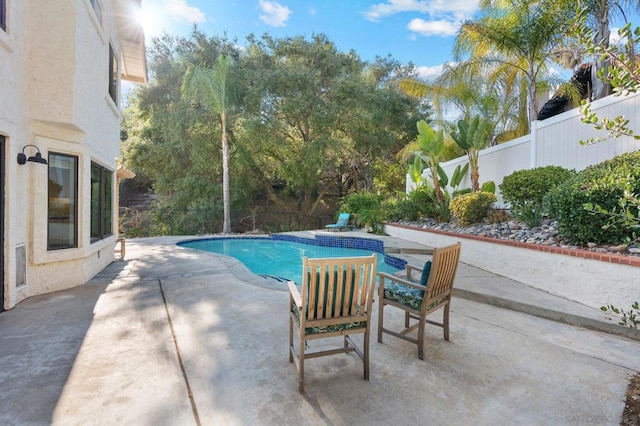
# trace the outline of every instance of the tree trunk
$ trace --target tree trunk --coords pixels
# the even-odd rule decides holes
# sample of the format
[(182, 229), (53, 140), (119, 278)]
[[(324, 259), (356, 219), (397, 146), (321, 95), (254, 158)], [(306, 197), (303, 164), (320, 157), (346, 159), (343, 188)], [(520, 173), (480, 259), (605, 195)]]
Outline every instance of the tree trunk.
[(537, 99), (536, 76), (534, 70), (534, 64), (532, 60), (530, 60), (528, 73), (529, 71), (528, 98), (529, 123), (537, 119), (537, 115), (538, 111), (537, 106)]
[[(610, 36), (608, 15), (609, 9), (608, 4), (608, 0), (598, 0), (597, 22), (598, 28), (595, 43), (605, 48), (609, 46), (609, 40)], [(595, 79), (593, 79), (593, 99), (595, 100), (609, 95), (611, 92), (609, 83), (598, 78), (598, 76), (601, 72), (606, 76), (610, 65), (608, 60), (597, 60), (595, 70)]]
[(230, 194), (229, 171), (229, 152), (226, 128), (226, 114), (224, 110), (221, 111), (222, 133), (222, 153), (223, 175), (223, 230), (223, 234), (227, 234), (231, 233), (230, 220)]

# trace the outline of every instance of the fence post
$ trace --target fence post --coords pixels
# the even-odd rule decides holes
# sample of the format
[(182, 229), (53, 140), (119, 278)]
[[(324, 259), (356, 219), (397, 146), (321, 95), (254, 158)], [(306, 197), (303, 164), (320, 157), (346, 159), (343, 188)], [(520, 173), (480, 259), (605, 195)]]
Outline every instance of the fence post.
[(538, 119), (531, 122), (530, 129), (530, 168), (532, 169), (537, 167), (537, 128), (539, 123)]

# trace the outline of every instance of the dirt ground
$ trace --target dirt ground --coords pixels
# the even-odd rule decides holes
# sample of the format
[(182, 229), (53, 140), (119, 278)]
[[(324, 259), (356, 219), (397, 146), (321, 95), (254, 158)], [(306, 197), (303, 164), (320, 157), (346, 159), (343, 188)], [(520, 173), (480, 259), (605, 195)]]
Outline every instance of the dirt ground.
[(627, 397), (626, 404), (621, 423), (622, 426), (635, 426), (640, 425), (640, 374), (636, 374), (630, 381), (627, 391)]

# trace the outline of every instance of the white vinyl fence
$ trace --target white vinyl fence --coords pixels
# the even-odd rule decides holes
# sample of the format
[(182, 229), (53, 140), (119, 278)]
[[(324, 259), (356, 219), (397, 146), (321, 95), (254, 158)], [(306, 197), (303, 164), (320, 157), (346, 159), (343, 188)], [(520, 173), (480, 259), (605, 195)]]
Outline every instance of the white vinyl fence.
[[(542, 121), (534, 121), (531, 126), (532, 130), (530, 134), (502, 144), (482, 150), (479, 156), (479, 169), (480, 183), (495, 181), (497, 194), (501, 203), (498, 185), (502, 182), (504, 177), (518, 170), (554, 165), (579, 171), (589, 166), (628, 152), (640, 150), (640, 142), (626, 136), (611, 139), (587, 146), (580, 145), (580, 141), (599, 136), (606, 137), (606, 132), (594, 130), (593, 126), (581, 122), (582, 113), (576, 108)], [(629, 125), (635, 132), (640, 134), (640, 93), (627, 96), (610, 96), (593, 102), (591, 110), (601, 117), (613, 118), (622, 115), (629, 120)], [(465, 156), (440, 164), (450, 178), (457, 165), (466, 163), (468, 157)], [(468, 172), (459, 188), (470, 188), (471, 184)], [(407, 193), (413, 189), (413, 183), (407, 179)], [(428, 177), (426, 168), (423, 176)]]

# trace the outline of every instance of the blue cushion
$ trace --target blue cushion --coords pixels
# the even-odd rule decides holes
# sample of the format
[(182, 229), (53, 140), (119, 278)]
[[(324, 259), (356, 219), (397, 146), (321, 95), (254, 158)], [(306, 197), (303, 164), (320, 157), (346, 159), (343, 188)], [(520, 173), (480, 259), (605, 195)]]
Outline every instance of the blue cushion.
[(339, 216), (337, 222), (336, 220), (336, 225), (343, 226), (344, 226), (348, 225), (350, 214), (348, 213), (341, 213)]
[(427, 261), (424, 266), (423, 268), (421, 277), (420, 282), (421, 285), (426, 286), (428, 281), (429, 276), (432, 263), (431, 261)]

